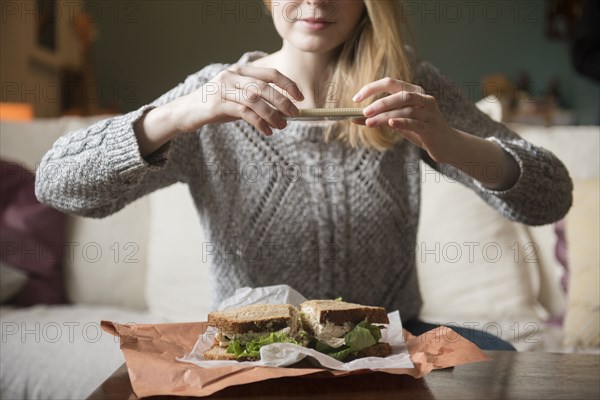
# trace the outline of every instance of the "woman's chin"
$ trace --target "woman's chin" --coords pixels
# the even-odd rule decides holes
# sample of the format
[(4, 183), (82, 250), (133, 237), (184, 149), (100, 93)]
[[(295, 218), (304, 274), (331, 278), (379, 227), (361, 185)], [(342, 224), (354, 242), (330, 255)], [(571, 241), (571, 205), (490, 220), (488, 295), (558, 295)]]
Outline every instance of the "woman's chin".
[(295, 43), (292, 43), (296, 48), (304, 52), (313, 53), (317, 54), (330, 52), (338, 46), (332, 45), (331, 41), (313, 40), (307, 41), (299, 41)]

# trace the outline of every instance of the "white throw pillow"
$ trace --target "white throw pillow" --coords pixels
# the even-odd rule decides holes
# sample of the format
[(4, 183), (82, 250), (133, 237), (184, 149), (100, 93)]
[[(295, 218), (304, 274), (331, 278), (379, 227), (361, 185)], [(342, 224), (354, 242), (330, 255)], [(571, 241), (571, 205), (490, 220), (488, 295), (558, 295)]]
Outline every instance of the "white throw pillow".
[(202, 245), (204, 241), (199, 217), (186, 184), (178, 183), (150, 194), (151, 220), (149, 246), (148, 273), (146, 295), (149, 310), (154, 314), (171, 321), (205, 321), (209, 311), (211, 298), (210, 279), (208, 264), (202, 257)]
[(420, 317), (427, 321), (445, 323), (459, 321), (500, 321), (515, 318), (539, 318), (541, 310), (537, 300), (540, 284), (536, 253), (529, 240), (524, 226), (505, 219), (467, 187), (435, 172), (430, 166), (424, 164), (422, 172), (422, 192), (421, 217), (417, 245), (417, 266), (424, 303)]
[(111, 216), (100, 219), (69, 217), (68, 242), (66, 256), (64, 262), (67, 293), (70, 301), (75, 303), (117, 306), (141, 310), (146, 308), (145, 295), (150, 210), (148, 198), (141, 198)]

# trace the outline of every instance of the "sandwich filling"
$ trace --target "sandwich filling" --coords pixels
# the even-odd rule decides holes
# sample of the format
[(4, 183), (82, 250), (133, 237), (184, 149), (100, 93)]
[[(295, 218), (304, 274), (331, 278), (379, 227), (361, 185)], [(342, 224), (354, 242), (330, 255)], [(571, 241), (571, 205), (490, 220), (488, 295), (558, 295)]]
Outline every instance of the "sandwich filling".
[(378, 343), (381, 338), (381, 326), (369, 323), (366, 319), (356, 325), (349, 322), (339, 325), (326, 321), (321, 323), (317, 317), (317, 313), (313, 308), (305, 306), (302, 313), (302, 320), (316, 341), (315, 345), (315, 349), (332, 357), (338, 360), (343, 361), (352, 355), (356, 355), (360, 351)]
[(222, 347), (227, 348), (231, 342), (238, 342), (243, 345), (249, 342), (260, 340), (268, 336), (272, 333), (278, 335), (283, 335), (293, 337), (290, 333), (291, 329), (289, 327), (276, 331), (270, 331), (256, 332), (250, 331), (246, 333), (224, 332), (220, 331), (216, 333), (215, 338), (219, 343), (219, 346)]
[(301, 317), (308, 330), (312, 333), (316, 340), (333, 348), (338, 348), (346, 344), (344, 338), (344, 336), (354, 328), (353, 324), (348, 322), (342, 325), (337, 325), (327, 321), (324, 323), (320, 323), (313, 308), (309, 307), (305, 307)]

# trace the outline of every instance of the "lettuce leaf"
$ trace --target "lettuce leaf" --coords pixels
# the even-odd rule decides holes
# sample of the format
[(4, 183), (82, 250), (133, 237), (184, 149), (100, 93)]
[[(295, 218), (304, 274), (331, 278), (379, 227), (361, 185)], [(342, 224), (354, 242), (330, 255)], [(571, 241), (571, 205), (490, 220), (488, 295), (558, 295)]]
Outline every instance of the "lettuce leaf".
[(231, 340), (227, 348), (227, 353), (234, 354), (238, 358), (246, 357), (260, 359), (260, 348), (270, 344), (283, 342), (284, 343), (291, 343), (299, 345), (303, 345), (302, 342), (295, 339), (284, 333), (272, 332), (267, 336), (250, 341), (243, 344), (238, 340)]
[(357, 352), (363, 349), (374, 345), (377, 341), (372, 334), (370, 330), (364, 327), (357, 325), (353, 330), (347, 333), (344, 337), (347, 346), (349, 346), (353, 351)]
[(380, 327), (376, 325), (370, 324), (365, 320), (360, 323), (344, 336), (344, 339), (346, 344), (338, 348), (334, 348), (324, 343), (317, 341), (315, 348), (318, 351), (328, 355), (340, 361), (343, 361), (351, 355), (355, 354), (362, 350), (375, 344), (381, 339)]
[(367, 321), (362, 322), (357, 325), (368, 329), (377, 342), (381, 339), (382, 335), (381, 334), (381, 329), (379, 326), (367, 323)]
[(332, 353), (331, 353), (326, 354), (340, 361), (344, 361), (346, 359), (352, 354), (353, 354), (353, 350), (347, 346), (343, 346), (347, 348), (343, 348), (335, 349), (336, 351)]

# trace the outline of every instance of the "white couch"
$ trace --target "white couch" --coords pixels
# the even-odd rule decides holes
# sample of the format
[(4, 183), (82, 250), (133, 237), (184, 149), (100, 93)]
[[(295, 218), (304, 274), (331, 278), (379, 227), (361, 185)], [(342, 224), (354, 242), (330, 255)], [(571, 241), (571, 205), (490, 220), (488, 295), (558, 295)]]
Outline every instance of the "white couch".
[[(114, 215), (100, 220), (70, 217), (69, 241), (74, 243), (65, 266), (65, 276), (70, 306), (35, 306), (24, 310), (2, 305), (0, 312), (2, 331), (0, 366), (0, 398), (84, 398), (124, 361), (115, 339), (99, 329), (100, 319), (141, 323), (152, 322), (204, 320), (209, 309), (210, 279), (202, 250), (206, 247), (187, 188), (178, 184), (140, 199)], [(423, 205), (417, 252), (422, 290), (425, 302), (422, 318), (436, 322), (466, 324), (488, 330), (512, 341), (519, 350), (558, 351), (573, 350), (562, 345), (562, 330), (547, 326), (543, 321), (563, 314), (569, 301), (560, 287), (561, 269), (554, 257), (554, 234), (552, 226), (532, 228), (506, 221), (465, 188), (425, 169), (423, 176)], [(71, 118), (35, 120), (27, 124), (2, 123), (0, 156), (21, 162), (33, 171), (43, 154), (60, 135), (90, 124), (99, 118)], [(598, 127), (533, 128), (523, 126), (515, 128), (529, 139), (553, 150), (566, 163), (574, 177), (598, 179)], [(456, 202), (457, 208), (441, 209), (435, 204), (439, 198)], [(532, 254), (531, 241), (540, 248)]]

